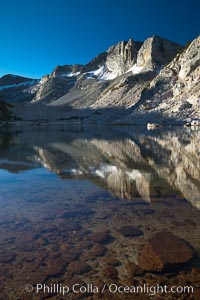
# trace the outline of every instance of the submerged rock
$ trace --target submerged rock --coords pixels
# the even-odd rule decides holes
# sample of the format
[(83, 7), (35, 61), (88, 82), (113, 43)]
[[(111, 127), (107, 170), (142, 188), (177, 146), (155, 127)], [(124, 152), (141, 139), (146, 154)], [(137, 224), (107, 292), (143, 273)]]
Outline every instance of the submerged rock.
[(47, 274), (44, 270), (40, 269), (39, 269), (37, 270), (36, 270), (30, 274), (31, 278), (31, 284), (35, 285), (39, 283), (41, 284), (42, 283), (47, 279)]
[(121, 264), (121, 263), (117, 258), (113, 257), (111, 255), (104, 257), (102, 260), (102, 262), (108, 265), (115, 266), (120, 266)]
[(135, 276), (133, 275), (138, 276), (140, 276), (144, 274), (144, 270), (138, 265), (134, 264), (136, 263), (130, 262), (126, 265), (126, 267), (127, 271), (130, 276)]
[(169, 269), (186, 263), (192, 260), (194, 252), (190, 245), (187, 242), (180, 238), (167, 231), (161, 231), (154, 236), (146, 242), (142, 250), (140, 261), (140, 265), (144, 270), (153, 271), (162, 271), (166, 269), (169, 270)]
[(95, 232), (90, 235), (90, 239), (94, 242), (101, 243), (103, 243), (109, 240), (110, 237), (108, 233), (106, 232), (108, 231), (99, 231)]
[(101, 256), (105, 254), (106, 250), (107, 249), (103, 246), (97, 243), (97, 244), (94, 245), (91, 250), (92, 255), (97, 256)]
[(116, 279), (118, 276), (118, 272), (116, 268), (112, 266), (109, 265), (109, 266), (104, 267), (101, 272), (101, 275), (104, 279), (104, 277), (108, 279)]
[(142, 235), (143, 235), (143, 231), (142, 231), (138, 228), (134, 226), (124, 226), (119, 229), (117, 230), (121, 233), (126, 237), (136, 237)]
[(83, 274), (88, 272), (92, 269), (91, 266), (90, 267), (87, 263), (83, 262), (75, 261), (73, 262), (71, 262), (68, 266), (68, 271), (69, 271), (76, 274)]
[(66, 219), (68, 220), (65, 219), (65, 218), (61, 218), (57, 220), (57, 222), (59, 225), (59, 229), (67, 231), (78, 231), (82, 228), (80, 224), (78, 222), (71, 220)]
[(55, 258), (56, 257), (50, 257), (52, 258), (48, 258), (45, 262), (47, 264), (47, 268), (46, 273), (48, 276), (52, 276), (59, 275), (62, 271), (66, 263), (64, 260)]

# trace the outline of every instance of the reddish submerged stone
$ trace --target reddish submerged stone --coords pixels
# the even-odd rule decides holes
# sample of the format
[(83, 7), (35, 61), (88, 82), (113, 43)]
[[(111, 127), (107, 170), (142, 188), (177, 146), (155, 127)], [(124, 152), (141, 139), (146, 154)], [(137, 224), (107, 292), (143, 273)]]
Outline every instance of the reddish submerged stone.
[(88, 272), (92, 269), (91, 266), (90, 267), (87, 263), (83, 262), (75, 261), (73, 262), (71, 262), (68, 266), (68, 271), (69, 271), (75, 274), (83, 274)]
[(94, 242), (100, 243), (104, 243), (104, 242), (108, 241), (109, 237), (110, 237), (108, 233), (106, 232), (108, 231), (99, 231), (95, 232), (90, 235), (90, 239)]
[(192, 260), (194, 252), (191, 247), (187, 242), (180, 238), (167, 231), (161, 231), (154, 236), (146, 242), (142, 250), (140, 261), (140, 264), (143, 269), (150, 271), (161, 271), (165, 269), (169, 269), (186, 263)]

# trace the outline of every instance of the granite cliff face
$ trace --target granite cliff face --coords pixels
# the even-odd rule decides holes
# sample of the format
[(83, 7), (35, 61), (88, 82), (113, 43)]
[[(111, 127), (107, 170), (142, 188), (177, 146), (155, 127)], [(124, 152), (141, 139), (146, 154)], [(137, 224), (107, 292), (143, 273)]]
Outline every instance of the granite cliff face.
[(137, 58), (137, 66), (143, 70), (141, 71), (151, 70), (157, 68), (159, 69), (170, 62), (182, 48), (181, 46), (177, 44), (157, 36), (153, 36), (153, 37), (147, 39), (143, 44), (140, 50), (139, 51)]
[(141, 104), (137, 111), (133, 113), (132, 117), (135, 117), (139, 113), (143, 112), (148, 119), (148, 115), (158, 114), (167, 118), (177, 120), (185, 120), (188, 118), (199, 119), (200, 117), (200, 76), (200, 37), (198, 37), (183, 51), (179, 54), (165, 67), (160, 72), (150, 83), (149, 85), (140, 97)]
[(87, 123), (91, 124), (97, 123), (120, 123), (143, 124), (156, 121), (161, 124), (182, 124), (193, 122), (200, 123), (199, 101), (200, 91), (200, 37), (196, 38), (190, 45), (185, 48), (175, 43), (154, 35), (143, 42), (136, 42), (131, 39), (119, 43), (110, 47), (107, 51), (100, 54), (85, 65), (71, 65), (57, 66), (51, 73), (38, 80), (12, 75), (6, 75), (0, 79), (0, 93), (7, 102), (16, 103), (16, 111), (22, 119), (27, 120), (37, 120), (39, 106), (41, 106), (40, 119), (53, 120), (51, 110), (55, 109), (57, 120), (61, 119), (74, 124)]
[[(109, 85), (109, 81), (127, 72), (133, 65), (136, 61), (138, 51), (142, 44), (141, 42), (135, 42), (131, 39), (127, 42), (123, 41), (109, 48), (107, 51), (100, 54), (85, 65), (71, 65), (57, 66), (50, 75), (44, 77), (36, 88), (36, 94), (32, 101), (49, 102), (60, 99), (55, 105), (67, 103), (74, 107), (78, 107), (83, 108), (93, 103), (101, 92), (105, 89), (105, 86)], [(104, 82), (108, 81), (106, 85)], [(64, 97), (60, 100), (63, 95)]]
[(107, 58), (105, 64), (107, 68), (110, 72), (114, 72), (117, 76), (121, 75), (130, 70), (135, 63), (136, 63), (137, 57), (138, 52), (143, 43), (139, 42), (135, 42), (131, 39), (130, 38), (128, 42), (123, 41), (114, 46), (111, 46), (108, 50)]

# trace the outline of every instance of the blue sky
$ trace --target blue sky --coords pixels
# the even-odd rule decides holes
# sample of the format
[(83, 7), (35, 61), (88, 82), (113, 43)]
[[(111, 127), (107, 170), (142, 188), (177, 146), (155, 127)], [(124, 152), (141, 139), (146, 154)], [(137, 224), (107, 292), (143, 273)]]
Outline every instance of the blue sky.
[(196, 0), (127, 0), (120, 1), (114, 0), (69, 0), (0, 0), (0, 34), (1, 38), (0, 51), (0, 76), (9, 73), (39, 78), (43, 75), (51, 72), (56, 65), (71, 64), (79, 63), (85, 64), (99, 53), (105, 51), (111, 45), (116, 43), (121, 40), (126, 40), (131, 37), (135, 40), (145, 40), (146, 38), (155, 34), (177, 42), (183, 44), (199, 35), (200, 23), (199, 13), (200, 11), (200, 1)]

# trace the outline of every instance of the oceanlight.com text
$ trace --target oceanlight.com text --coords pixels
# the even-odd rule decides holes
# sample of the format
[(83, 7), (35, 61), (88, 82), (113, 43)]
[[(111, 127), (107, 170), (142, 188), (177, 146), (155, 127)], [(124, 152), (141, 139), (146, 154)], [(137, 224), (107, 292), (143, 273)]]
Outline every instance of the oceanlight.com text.
[(76, 294), (80, 293), (85, 294), (85, 293), (102, 294), (106, 291), (112, 294), (147, 294), (151, 296), (158, 294), (171, 294), (169, 293), (176, 294), (194, 294), (194, 286), (170, 286), (164, 285), (162, 286), (158, 284), (154, 285), (145, 284), (136, 286), (118, 285), (113, 283), (111, 284), (104, 284), (101, 288), (93, 284), (89, 284), (81, 285), (77, 283), (71, 286), (58, 283), (48, 285), (44, 284), (38, 284), (35, 286), (28, 284), (25, 287), (25, 292), (31, 293), (32, 292), (37, 294), (41, 293), (48, 294), (59, 294), (64, 296), (70, 293), (74, 293)]

